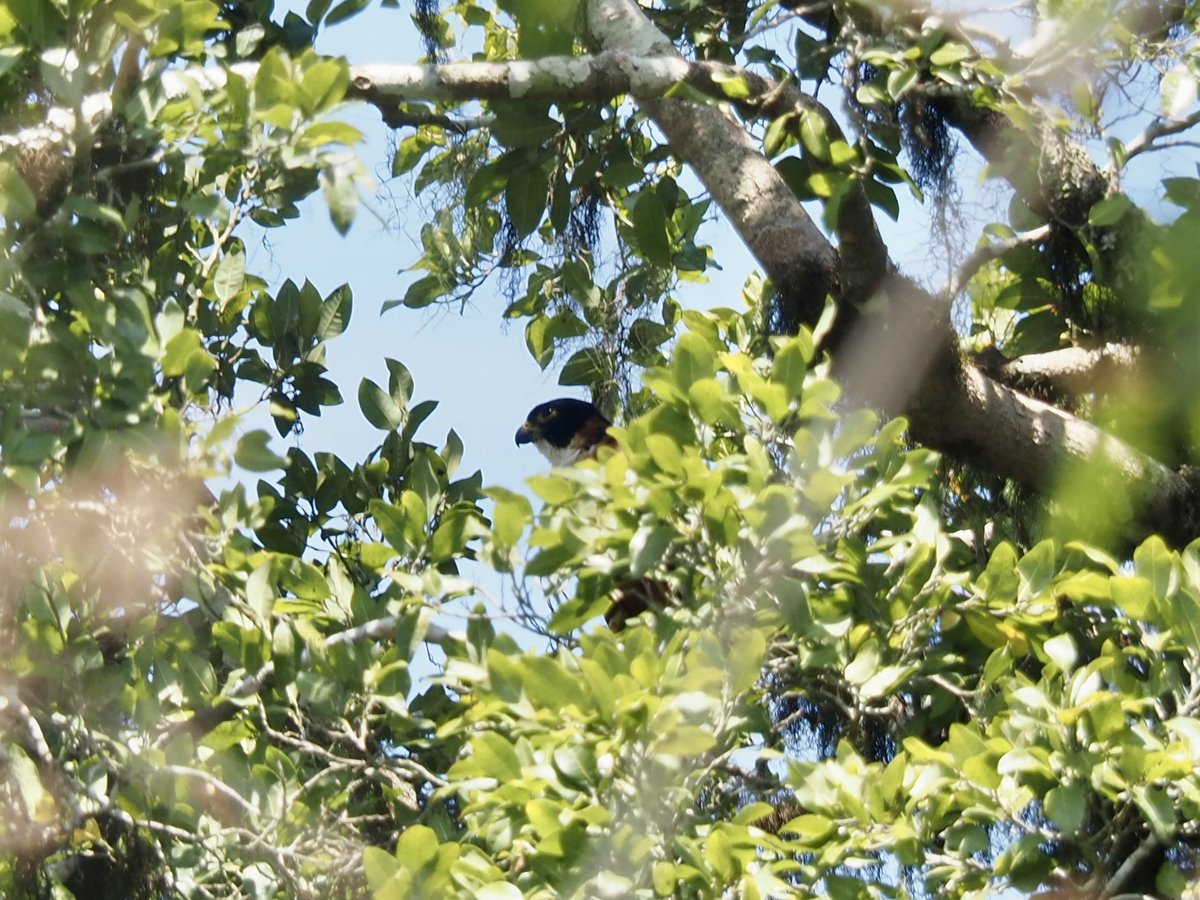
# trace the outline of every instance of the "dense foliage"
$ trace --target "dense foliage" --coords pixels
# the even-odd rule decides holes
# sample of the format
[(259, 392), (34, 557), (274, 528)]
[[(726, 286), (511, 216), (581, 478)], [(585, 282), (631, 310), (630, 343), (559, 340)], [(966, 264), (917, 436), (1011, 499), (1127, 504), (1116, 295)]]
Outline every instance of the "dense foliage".
[[(1148, 532), (1139, 502), (1196, 461), (1195, 283), (1200, 179), (1129, 174), (1137, 160), (1187, 152), (1171, 143), (1199, 121), (1191, 3), (1041, 2), (1014, 28), (1034, 37), (1024, 51), (965, 17), (879, 3), (666, 3), (642, 13), (624, 0), (421, 3), (413, 15), (433, 62), (469, 46), (479, 62), (597, 54), (643, 76), (638, 103), (604, 77), (580, 83), (560, 59), (515, 88), (481, 69), (420, 69), (424, 81), (317, 53), (316, 37), (369, 4), (321, 0), (281, 17), (267, 0), (8, 0), (0, 4), (0, 396), (0, 560), (0, 895), (16, 898), (287, 897), (988, 896), (1009, 888), (1068, 896), (1183, 895), (1196, 874), (1200, 840), (1200, 551), (1187, 518)], [(277, 289), (247, 267), (247, 228), (287, 228), (304, 198), (320, 192), (338, 229), (351, 227), (365, 182), (356, 129), (337, 119), (349, 102), (371, 102), (399, 132), (392, 168), (429, 201), (417, 277), (399, 307), (458, 301), (498, 277), (536, 361), (592, 394), (616, 418), (619, 449), (518, 486), (461, 474), (458, 435), (433, 443), (420, 428), (431, 412), (401, 361), (379, 360), (387, 384), (335, 385), (323, 360), (352, 315), (351, 286), (323, 295), (298, 272)], [(985, 373), (997, 397), (1021, 387), (1061, 410), (997, 422), (1039, 452), (1062, 439), (1054, 484), (948, 433), (845, 401), (854, 326), (882, 318), (892, 354), (922, 359), (898, 385), (917, 423), (930, 417), (922, 366)], [(952, 212), (957, 135), (974, 146), (1011, 201), (1007, 222), (987, 224), (944, 290), (919, 295), (958, 332), (905, 331), (881, 314), (894, 273), (873, 217), (911, 215), (917, 197)], [(720, 260), (701, 235), (719, 205), (770, 276), (749, 273), (740, 306), (692, 310), (680, 298)], [(285, 439), (346, 392), (381, 437), (357, 459), (279, 446), (263, 423)], [(804, 230), (756, 245), (777, 221), (747, 222), (753, 201), (774, 189), (747, 174), (767, 158), (792, 202), (805, 201), (842, 250), (825, 258)], [(707, 134), (672, 131), (671, 103), (722, 116), (746, 157), (699, 182), (687, 171)], [(521, 612), (501, 625), (471, 581), (487, 570), (511, 581)], [(649, 593), (652, 608), (614, 633), (602, 615), (631, 590)], [(609, 47), (607, 14), (657, 32), (664, 43)], [(1142, 454), (1119, 471), (1089, 463), (1121, 440)], [(799, 88), (821, 82), (846, 94), (833, 113)], [(671, 42), (695, 65), (654, 81)], [(463, 628), (440, 612), (451, 600), (472, 609)], [(792, 251), (805, 277), (776, 277)]]

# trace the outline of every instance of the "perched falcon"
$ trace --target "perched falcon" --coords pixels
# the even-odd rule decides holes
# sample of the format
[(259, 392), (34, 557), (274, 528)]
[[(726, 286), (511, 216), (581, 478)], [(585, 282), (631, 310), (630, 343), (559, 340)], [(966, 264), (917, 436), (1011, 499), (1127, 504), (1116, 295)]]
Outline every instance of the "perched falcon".
[(516, 431), (516, 445), (531, 443), (555, 466), (571, 465), (583, 459), (594, 457), (600, 446), (616, 447), (616, 441), (606, 432), (612, 423), (591, 403), (573, 398), (563, 398), (540, 404), (531, 410), (524, 424)]
[[(600, 446), (616, 447), (616, 440), (606, 432), (611, 424), (594, 405), (585, 401), (565, 398), (541, 404), (530, 411), (526, 421), (516, 433), (516, 445), (531, 443), (555, 466), (565, 466), (594, 456)], [(664, 582), (646, 577), (626, 577), (618, 580), (610, 597), (610, 607), (605, 614), (606, 622), (613, 631), (622, 631), (628, 620), (651, 608), (659, 609), (672, 604), (672, 591)]]

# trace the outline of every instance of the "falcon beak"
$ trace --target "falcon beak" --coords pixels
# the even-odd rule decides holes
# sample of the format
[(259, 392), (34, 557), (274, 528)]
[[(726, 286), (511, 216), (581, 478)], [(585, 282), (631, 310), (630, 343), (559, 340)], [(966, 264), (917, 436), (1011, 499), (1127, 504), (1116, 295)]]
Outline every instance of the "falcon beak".
[(538, 436), (535, 431), (527, 421), (516, 431), (515, 442), (517, 446), (534, 442)]

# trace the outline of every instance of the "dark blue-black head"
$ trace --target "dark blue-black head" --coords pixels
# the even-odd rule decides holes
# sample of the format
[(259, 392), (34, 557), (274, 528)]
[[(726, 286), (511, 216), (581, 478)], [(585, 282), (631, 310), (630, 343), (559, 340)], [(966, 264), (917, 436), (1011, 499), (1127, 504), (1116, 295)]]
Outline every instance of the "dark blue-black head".
[(595, 454), (597, 448), (603, 445), (612, 446), (615, 442), (606, 432), (611, 423), (594, 405), (586, 401), (570, 398), (562, 398), (538, 405), (531, 410), (524, 423), (516, 432), (516, 445), (531, 443), (554, 465), (568, 465)]

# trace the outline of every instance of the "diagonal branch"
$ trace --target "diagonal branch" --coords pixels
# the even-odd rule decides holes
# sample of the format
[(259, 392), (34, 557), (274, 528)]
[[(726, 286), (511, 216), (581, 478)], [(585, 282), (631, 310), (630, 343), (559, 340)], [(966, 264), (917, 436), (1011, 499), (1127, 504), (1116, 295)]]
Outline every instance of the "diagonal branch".
[[(651, 97), (642, 92), (639, 101), (677, 151), (699, 177), (795, 313), (796, 323), (817, 320), (828, 294), (835, 291), (838, 261), (835, 251), (769, 161), (762, 155), (743, 127), (715, 107), (672, 98)], [(600, 1), (588, 3), (588, 25), (593, 38), (605, 50), (622, 52), (639, 57), (679, 57), (676, 49), (633, 3)]]

